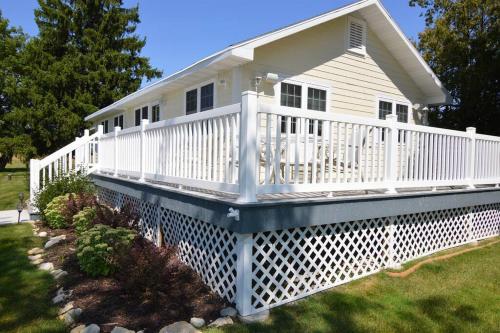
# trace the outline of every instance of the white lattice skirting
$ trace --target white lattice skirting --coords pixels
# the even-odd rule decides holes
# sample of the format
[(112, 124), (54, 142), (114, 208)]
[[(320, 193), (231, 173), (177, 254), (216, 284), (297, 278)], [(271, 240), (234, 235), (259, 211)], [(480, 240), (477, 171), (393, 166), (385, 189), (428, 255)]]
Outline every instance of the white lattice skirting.
[(180, 258), (199, 273), (210, 288), (228, 301), (236, 303), (240, 313), (251, 314), (292, 301), (334, 286), (378, 272), (382, 269), (449, 248), (500, 234), (500, 203), (347, 222), (256, 233), (247, 235), (240, 235), (206, 222), (195, 219), (164, 207), (152, 204), (108, 189), (99, 188), (99, 198), (111, 206), (120, 206), (127, 202), (135, 207), (142, 217), (141, 228), (143, 235), (154, 242), (162, 233), (166, 243), (178, 245)]

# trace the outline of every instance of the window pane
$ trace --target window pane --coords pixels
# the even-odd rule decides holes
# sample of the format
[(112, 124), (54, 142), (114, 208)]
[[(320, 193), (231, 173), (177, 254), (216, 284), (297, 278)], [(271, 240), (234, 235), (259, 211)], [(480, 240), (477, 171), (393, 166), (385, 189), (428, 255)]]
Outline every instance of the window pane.
[(193, 89), (193, 90), (186, 92), (186, 113), (187, 115), (198, 112), (197, 111), (197, 89)]
[[(290, 134), (294, 134), (297, 133), (297, 119), (296, 117), (292, 117), (290, 123)], [(286, 133), (286, 117), (281, 117), (281, 133)]]
[(212, 83), (205, 86), (201, 87), (200, 94), (200, 110), (203, 111), (212, 109), (214, 104), (214, 84)]
[(121, 115), (119, 117), (119, 125), (122, 130), (123, 128), (123, 121), (124, 117), (125, 116)]
[(386, 115), (391, 114), (392, 114), (392, 103), (384, 101), (379, 101), (379, 119), (385, 120), (386, 119)]
[(301, 108), (301, 99), (302, 95), (301, 90), (302, 86), (285, 83), (281, 83), (281, 98), (280, 96), (281, 105), (284, 106), (292, 107), (297, 108)]
[(142, 119), (148, 119), (148, 106), (146, 106), (142, 108)]
[(114, 120), (114, 127), (120, 126), (119, 125), (119, 117), (115, 117)]
[(139, 126), (140, 124), (140, 119), (141, 115), (140, 113), (140, 109), (136, 109), (135, 112), (135, 126)]
[(407, 123), (408, 121), (408, 106), (406, 105), (396, 104), (396, 113), (398, 122), (402, 122)]
[(152, 108), (152, 122), (156, 122), (160, 120), (159, 114), (160, 108), (160, 106), (158, 105), (154, 105)]
[(308, 109), (311, 110), (322, 111), (326, 111), (326, 91), (321, 89), (309, 88), (308, 89)]

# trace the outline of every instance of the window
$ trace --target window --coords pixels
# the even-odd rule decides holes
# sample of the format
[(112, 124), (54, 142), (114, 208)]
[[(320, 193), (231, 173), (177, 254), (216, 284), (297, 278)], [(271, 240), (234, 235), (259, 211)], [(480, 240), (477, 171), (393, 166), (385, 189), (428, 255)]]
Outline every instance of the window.
[(160, 120), (160, 105), (157, 104), (157, 105), (152, 106), (152, 122), (156, 122)]
[(141, 121), (141, 111), (140, 109), (136, 109), (135, 112), (135, 126), (139, 126)]
[(390, 114), (392, 114), (392, 103), (390, 102), (383, 101), (379, 101), (379, 119), (385, 120), (387, 115)]
[(114, 117), (114, 127), (115, 127), (119, 126), (122, 130), (123, 128), (123, 115), (119, 115), (119, 116)]
[(208, 110), (213, 109), (214, 101), (214, 85), (215, 84), (211, 83), (200, 88), (200, 111), (204, 111)]
[(287, 83), (281, 83), (281, 105), (290, 107), (301, 108), (302, 88), (300, 85), (291, 84)]
[(356, 19), (352, 17), (348, 17), (348, 27), (347, 50), (361, 55), (366, 55), (366, 24), (364, 21)]
[(186, 113), (187, 115), (198, 112), (197, 111), (197, 89), (194, 89), (187, 92), (186, 93)]
[(148, 106), (144, 106), (142, 109), (142, 119), (149, 119), (148, 114)]
[(101, 122), (102, 127), (103, 125), (103, 130), (104, 134), (108, 133), (109, 131), (109, 120), (104, 120), (106, 121)]
[(307, 108), (310, 110), (322, 111), (326, 111), (326, 90), (318, 89), (309, 87), (308, 90), (308, 99)]
[(397, 119), (400, 122), (408, 123), (408, 105), (396, 104), (396, 111)]
[[(301, 108), (302, 90), (302, 86), (298, 85), (286, 83), (281, 83), (281, 105), (290, 107)], [(295, 134), (297, 131), (297, 118), (292, 118), (291, 120), (290, 133)], [(286, 117), (281, 117), (281, 132), (286, 134)]]

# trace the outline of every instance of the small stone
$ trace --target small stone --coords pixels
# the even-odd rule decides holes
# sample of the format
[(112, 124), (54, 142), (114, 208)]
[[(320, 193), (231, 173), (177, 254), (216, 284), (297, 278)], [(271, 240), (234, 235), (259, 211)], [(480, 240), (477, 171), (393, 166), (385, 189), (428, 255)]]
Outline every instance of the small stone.
[(50, 271), (54, 270), (54, 265), (52, 263), (48, 262), (46, 263), (42, 263), (37, 267), (41, 270), (49, 271), (50, 273)]
[(190, 319), (190, 324), (196, 328), (200, 328), (204, 326), (205, 324), (205, 320), (202, 318), (201, 318), (194, 317)]
[(74, 325), (80, 316), (82, 312), (82, 309), (78, 308), (73, 308), (75, 309), (71, 309), (68, 311), (63, 315), (58, 318), (62, 319), (65, 323), (65, 324), (69, 326)]
[(56, 304), (62, 303), (66, 298), (65, 295), (56, 295), (52, 300), (53, 303)]
[(129, 330), (126, 328), (118, 326), (115, 326), (111, 332), (112, 333), (135, 333), (135, 331), (131, 330)]
[(237, 310), (232, 307), (226, 307), (220, 311), (220, 316), (223, 317), (235, 317), (237, 314)]
[(47, 232), (43, 231), (43, 232), (38, 233), (38, 236), (41, 237), (47, 237)]
[(63, 234), (61, 235), (50, 237), (50, 240), (65, 240), (66, 238), (66, 236), (67, 235)]
[(246, 324), (254, 323), (258, 322), (262, 322), (268, 319), (269, 317), (269, 310), (265, 310), (251, 315), (243, 316), (238, 316), (238, 319), (242, 322)]
[(44, 262), (43, 258), (39, 258), (41, 259), (37, 259), (30, 262), (34, 265), (39, 265), (43, 263)]
[(36, 255), (28, 256), (28, 258), (31, 262), (32, 261), (42, 258), (42, 254), (38, 254)]
[(44, 250), (40, 248), (36, 248), (38, 247), (31, 249), (28, 251), (29, 256), (30, 255), (35, 255), (39, 254), (44, 253)]
[(85, 329), (85, 325), (81, 324), (83, 325), (80, 325), (74, 328), (69, 332), (71, 333), (83, 333), (81, 332)]
[(55, 297), (52, 300), (54, 304), (57, 304), (63, 302), (64, 300), (72, 295), (72, 291), (71, 290), (66, 292), (62, 289), (64, 288), (59, 288), (57, 292)]
[(62, 240), (63, 239), (55, 238), (51, 238), (44, 246), (45, 249), (49, 248), (61, 242)]
[(74, 308), (74, 306), (73, 302), (68, 302), (64, 307), (59, 310), (58, 315), (60, 316), (64, 314), (70, 310)]
[(208, 325), (210, 327), (219, 327), (227, 325), (231, 325), (233, 324), (233, 320), (229, 316), (227, 317), (221, 317), (217, 319)]
[(100, 328), (99, 326), (95, 324), (91, 324), (91, 325), (85, 327), (81, 332), (82, 333), (98, 333), (100, 332)]
[(57, 269), (51, 272), (51, 273), (54, 277), (57, 281), (58, 280), (67, 275), (69, 274), (65, 271), (61, 269)]
[(199, 331), (190, 324), (185, 321), (180, 321), (164, 327), (158, 332), (161, 333), (200, 333), (200, 331)]

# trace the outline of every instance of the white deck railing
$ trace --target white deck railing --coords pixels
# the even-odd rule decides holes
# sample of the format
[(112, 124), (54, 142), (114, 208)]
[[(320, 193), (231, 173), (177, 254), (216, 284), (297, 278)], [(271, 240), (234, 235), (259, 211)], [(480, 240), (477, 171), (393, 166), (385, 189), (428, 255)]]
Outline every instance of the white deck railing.
[[(479, 184), (500, 184), (500, 138), (476, 134), (473, 127), (465, 132), (401, 123), (392, 115), (383, 120), (300, 110), (260, 103), (255, 93), (247, 92), (242, 95), (242, 103), (150, 124), (145, 119), (140, 126), (121, 130), (118, 126), (112, 133), (87, 135), (41, 161), (32, 162), (32, 178), (36, 179), (37, 167), (42, 181), (32, 186), (43, 186), (43, 181), (51, 179), (55, 171), (65, 173), (80, 164), (86, 165), (90, 172), (98, 170), (120, 177), (134, 177), (141, 181), (158, 181), (181, 186), (227, 192), (238, 193), (241, 201), (255, 201), (258, 194), (328, 191), (384, 189), (389, 193), (395, 193), (397, 188), (420, 187), (461, 186), (473, 187)], [(84, 149), (83, 156), (75, 152)]]

